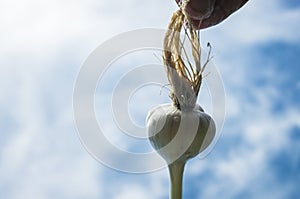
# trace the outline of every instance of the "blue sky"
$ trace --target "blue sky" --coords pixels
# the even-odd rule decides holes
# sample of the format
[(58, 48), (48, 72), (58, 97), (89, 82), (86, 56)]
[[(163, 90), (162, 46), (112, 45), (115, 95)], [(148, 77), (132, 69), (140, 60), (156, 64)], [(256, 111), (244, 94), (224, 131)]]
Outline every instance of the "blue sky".
[[(96, 47), (108, 39), (125, 31), (141, 28), (166, 28), (170, 17), (176, 6), (174, 2), (154, 0), (141, 3), (137, 0), (131, 0), (119, 2), (88, 0), (90, 1), (4, 0), (0, 3), (0, 151), (0, 198), (7, 199), (36, 198), (56, 198), (61, 199), (101, 198), (124, 199), (132, 198), (159, 199), (168, 199), (168, 174), (166, 169), (146, 174), (127, 174), (107, 168), (92, 158), (80, 143), (73, 120), (72, 97), (74, 82), (83, 62)], [(197, 158), (187, 164), (184, 181), (184, 198), (234, 198), (250, 199), (254, 198), (291, 199), (300, 197), (298, 186), (300, 182), (300, 82), (298, 76), (300, 69), (298, 58), (300, 51), (300, 37), (298, 30), (300, 15), (300, 6), (297, 1), (273, 0), (251, 0), (244, 7), (221, 24), (202, 31), (201, 43), (211, 42), (214, 55), (214, 62), (221, 74), (226, 93), (226, 114), (225, 123), (218, 141), (210, 154), (203, 159)], [(152, 87), (143, 92), (141, 89), (133, 99), (137, 106), (129, 105), (133, 120), (142, 126), (148, 109), (154, 104), (168, 101), (166, 88), (161, 92)], [(106, 134), (112, 142), (124, 148), (135, 151), (144, 151), (151, 150), (147, 141), (137, 141), (120, 134), (114, 123), (108, 119), (106, 128), (111, 130)], [(203, 88), (199, 101), (210, 114), (211, 109), (207, 100), (207, 94)], [(138, 64), (144, 60), (149, 61), (147, 57), (136, 58), (133, 54), (128, 60)], [(107, 96), (106, 101), (110, 100), (111, 93), (108, 88), (101, 96)], [(138, 99), (143, 99), (143, 103), (138, 103)]]

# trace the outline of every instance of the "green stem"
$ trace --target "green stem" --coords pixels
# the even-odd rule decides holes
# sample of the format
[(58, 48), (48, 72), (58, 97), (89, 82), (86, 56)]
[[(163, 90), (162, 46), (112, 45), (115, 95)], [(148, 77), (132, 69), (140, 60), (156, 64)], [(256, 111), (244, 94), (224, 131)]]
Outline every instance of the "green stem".
[(171, 183), (170, 194), (170, 199), (182, 199), (182, 186), (183, 174), (184, 170), (185, 162), (181, 161), (176, 161), (174, 162), (168, 166), (169, 168), (170, 179)]

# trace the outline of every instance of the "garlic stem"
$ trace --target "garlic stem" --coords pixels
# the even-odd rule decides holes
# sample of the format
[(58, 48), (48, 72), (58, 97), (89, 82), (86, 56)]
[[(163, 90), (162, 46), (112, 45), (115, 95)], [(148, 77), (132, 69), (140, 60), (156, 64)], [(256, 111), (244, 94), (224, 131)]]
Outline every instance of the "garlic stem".
[(171, 182), (170, 195), (170, 199), (182, 199), (182, 187), (183, 175), (185, 163), (185, 161), (182, 161), (178, 160), (172, 163), (168, 166), (169, 170), (170, 178)]

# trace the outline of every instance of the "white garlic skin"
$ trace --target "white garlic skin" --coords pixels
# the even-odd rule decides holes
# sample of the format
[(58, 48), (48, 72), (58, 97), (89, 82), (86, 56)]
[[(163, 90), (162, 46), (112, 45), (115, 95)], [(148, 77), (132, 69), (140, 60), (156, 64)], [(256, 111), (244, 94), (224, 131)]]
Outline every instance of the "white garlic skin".
[(216, 130), (215, 124), (212, 118), (207, 114), (203, 110), (200, 105), (196, 105), (194, 109), (190, 110), (180, 110), (176, 107), (170, 104), (164, 104), (153, 108), (149, 112), (146, 121), (147, 128), (149, 139), (153, 147), (165, 160), (169, 164), (170, 164), (178, 160), (185, 161), (194, 157), (207, 148), (214, 138)]

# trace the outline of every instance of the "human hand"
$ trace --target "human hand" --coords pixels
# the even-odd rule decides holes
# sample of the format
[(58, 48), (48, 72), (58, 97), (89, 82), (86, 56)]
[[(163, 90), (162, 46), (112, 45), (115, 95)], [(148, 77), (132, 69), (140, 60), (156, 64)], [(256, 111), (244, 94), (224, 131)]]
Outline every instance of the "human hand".
[[(194, 27), (197, 29), (202, 29), (210, 27), (215, 25), (221, 22), (225, 19), (244, 5), (248, 0), (190, 0), (187, 5), (186, 8), (187, 13), (188, 13), (193, 21)], [(182, 1), (183, 0), (176, 0), (177, 4), (180, 5)]]

